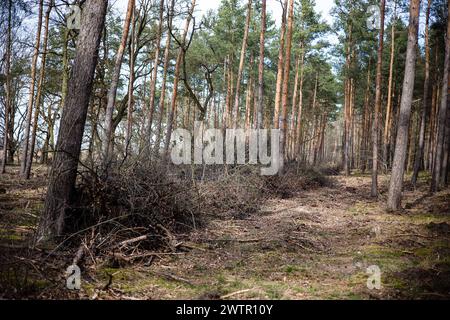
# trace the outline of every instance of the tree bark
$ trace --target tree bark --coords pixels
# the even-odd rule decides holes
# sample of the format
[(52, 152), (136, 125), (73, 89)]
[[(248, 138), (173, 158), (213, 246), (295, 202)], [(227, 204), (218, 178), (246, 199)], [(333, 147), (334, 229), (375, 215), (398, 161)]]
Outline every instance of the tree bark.
[(387, 206), (388, 210), (397, 211), (401, 204), (401, 198), (408, 140), (408, 132), (411, 113), (411, 107), (414, 87), (416, 60), (419, 17), (420, 5), (420, 0), (410, 0), (410, 11), (406, 59), (405, 72), (399, 113), (397, 134), (395, 151), (392, 172), (390, 182)]
[(47, 237), (58, 236), (62, 235), (65, 229), (65, 221), (75, 194), (75, 185), (82, 140), (93, 82), (94, 74), (97, 63), (99, 45), (102, 31), (104, 26), (108, 0), (87, 0), (84, 5), (81, 27), (77, 42), (76, 56), (74, 60), (72, 73), (69, 83), (69, 88), (61, 120), (55, 157), (51, 170), (45, 203), (45, 209), (40, 221), (38, 232), (38, 241)]

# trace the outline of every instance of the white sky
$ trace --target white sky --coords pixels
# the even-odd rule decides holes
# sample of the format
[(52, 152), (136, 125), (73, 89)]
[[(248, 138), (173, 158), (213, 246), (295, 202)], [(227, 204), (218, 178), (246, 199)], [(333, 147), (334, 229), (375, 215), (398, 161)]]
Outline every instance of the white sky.
[[(331, 24), (332, 19), (329, 13), (334, 3), (334, 0), (316, 0), (316, 6), (317, 12), (322, 13), (323, 18), (325, 18)], [(219, 7), (221, 0), (197, 0), (196, 10), (202, 14), (211, 9), (215, 10)], [(278, 0), (267, 0), (267, 7), (268, 11), (272, 12), (273, 18), (277, 20), (277, 25), (281, 19), (281, 6)], [(115, 4), (114, 6), (121, 10), (125, 11), (127, 4), (128, 0), (116, 0)]]

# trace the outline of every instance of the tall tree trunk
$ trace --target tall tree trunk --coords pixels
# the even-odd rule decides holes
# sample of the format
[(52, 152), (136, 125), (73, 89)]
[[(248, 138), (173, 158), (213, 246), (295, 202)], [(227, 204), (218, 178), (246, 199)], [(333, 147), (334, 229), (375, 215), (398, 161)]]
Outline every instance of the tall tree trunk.
[(300, 139), (301, 135), (303, 106), (303, 95), (304, 73), (304, 61), (305, 53), (303, 43), (301, 43), (300, 46), (300, 51), (301, 59), (300, 64), (299, 97), (297, 116), (296, 130), (295, 143), (295, 156), (297, 159), (297, 161), (300, 161), (300, 149), (301, 143)]
[(233, 128), (237, 129), (239, 118), (239, 106), (240, 90), (242, 75), (244, 67), (246, 49), (247, 47), (249, 28), (251, 17), (252, 0), (248, 0), (247, 10), (247, 14), (245, 26), (244, 35), (242, 45), (240, 56), (240, 60), (238, 72), (237, 76), (236, 87), (234, 106)]
[(176, 118), (177, 107), (178, 89), (179, 78), (181, 64), (183, 60), (183, 56), (185, 52), (185, 45), (186, 39), (196, 2), (196, 0), (192, 0), (191, 6), (188, 12), (188, 16), (187, 16), (184, 29), (182, 34), (181, 43), (180, 41), (181, 46), (179, 50), (175, 67), (173, 89), (171, 105), (171, 109), (169, 110), (169, 114), (167, 122), (167, 127), (164, 148), (164, 152), (165, 160), (169, 160), (167, 158), (169, 151), (171, 137), (173, 129), (174, 122)]
[(410, 0), (410, 11), (406, 60), (405, 71), (398, 122), (396, 144), (391, 177), (387, 204), (387, 208), (394, 211), (399, 209), (401, 202), (401, 198), (408, 140), (408, 132), (411, 113), (411, 108), (414, 86), (417, 48), (418, 26), (419, 22), (420, 0)]
[(255, 121), (256, 125), (255, 128), (259, 129), (262, 128), (263, 118), (263, 113), (264, 91), (264, 68), (265, 46), (266, 19), (266, 0), (262, 0), (261, 24), (260, 41), (260, 48), (258, 74), (258, 99), (256, 111), (256, 117)]
[[(161, 142), (162, 132), (162, 122), (164, 114), (165, 104), (166, 89), (167, 77), (170, 60), (170, 56), (171, 36), (168, 30), (165, 48), (164, 57), (163, 74), (161, 88), (161, 94), (159, 104), (159, 112), (156, 131), (157, 133), (154, 148), (154, 153), (159, 153), (160, 146)], [(172, 27), (173, 17), (174, 10), (175, 0), (171, 0), (171, 6), (168, 15), (168, 25), (169, 31)], [(147, 139), (151, 139), (150, 135)]]
[(5, 54), (5, 68), (6, 80), (4, 85), (6, 94), (5, 100), (5, 110), (4, 114), (5, 118), (4, 130), (3, 147), (3, 153), (0, 168), (1, 173), (3, 174), (6, 172), (7, 152), (9, 143), (8, 139), (9, 125), (9, 113), (11, 110), (11, 67), (12, 45), (12, 0), (8, 0), (8, 13), (7, 32)]
[(393, 71), (395, 56), (395, 34), (396, 12), (396, 1), (394, 7), (394, 15), (391, 22), (391, 39), (390, 58), (389, 73), (387, 102), (385, 124), (384, 131), (383, 156), (383, 160), (387, 169), (389, 165), (388, 155), (390, 136), (390, 122), (392, 105), (393, 77)]
[(46, 11), (44, 24), (45, 28), (43, 43), (41, 65), (37, 91), (36, 98), (36, 103), (31, 136), (29, 148), (29, 151), (27, 155), (27, 160), (24, 175), (25, 179), (30, 179), (32, 163), (33, 161), (35, 147), (37, 131), (38, 122), (41, 104), (42, 103), (42, 95), (45, 78), (46, 62), (48, 42), (49, 26), (50, 13), (54, 5), (54, 0), (49, 0), (48, 7)]
[(383, 47), (384, 41), (384, 29), (385, 7), (385, 0), (381, 0), (381, 17), (380, 21), (379, 42), (377, 57), (376, 93), (375, 100), (375, 104), (374, 117), (372, 131), (373, 146), (372, 163), (373, 163), (372, 170), (372, 174), (371, 197), (378, 197), (378, 161), (379, 139), (379, 114), (381, 110), (381, 96), (382, 74)]
[[(448, 180), (450, 156), (450, 100), (450, 94), (448, 93), (447, 98), (447, 110), (446, 115), (445, 136), (445, 140), (443, 150), (443, 158), (441, 180), (444, 185), (444, 186), (448, 186)], [(449, 82), (448, 88), (448, 92), (449, 92), (450, 90), (450, 84)]]
[[(159, 15), (159, 21), (157, 35), (155, 44), (155, 48), (154, 67), (152, 72), (152, 76), (150, 86), (150, 97), (148, 111), (149, 113), (147, 121), (147, 139), (148, 139), (147, 143), (150, 144), (151, 139), (152, 131), (153, 118), (155, 110), (155, 106), (156, 86), (158, 74), (158, 70), (160, 51), (161, 50), (160, 46), (162, 34), (164, 7), (164, 0), (160, 0)], [(170, 33), (168, 34), (168, 38), (170, 39)], [(169, 41), (169, 47), (170, 45), (170, 40)]]
[(282, 4), (282, 19), (281, 26), (280, 43), (278, 57), (278, 64), (276, 86), (275, 106), (274, 113), (274, 125), (275, 130), (280, 128), (280, 107), (282, 95), (282, 91), (284, 72), (284, 65), (285, 67), (284, 58), (285, 39), (286, 29), (286, 20), (288, 0), (284, 0), (284, 4)]
[(424, 88), (422, 106), (422, 110), (420, 126), (419, 139), (419, 143), (416, 154), (415, 158), (414, 169), (413, 174), (411, 179), (411, 183), (415, 189), (419, 171), (422, 167), (424, 153), (425, 137), (425, 133), (426, 127), (428, 106), (429, 86), (430, 55), (429, 36), (429, 21), (431, 5), (431, 0), (428, 0), (426, 15), (425, 34), (425, 69)]
[(295, 75), (294, 85), (294, 89), (292, 97), (291, 113), (289, 130), (289, 134), (288, 149), (289, 149), (288, 156), (291, 160), (294, 155), (293, 148), (294, 148), (295, 132), (296, 110), (297, 105), (298, 87), (299, 77), (300, 71), (301, 53), (297, 56), (296, 60)]
[(294, 8), (294, 0), (290, 0), (289, 5), (288, 24), (287, 28), (286, 41), (286, 52), (284, 62), (283, 91), (282, 89), (282, 111), (280, 119), (281, 126), (280, 139), (280, 151), (279, 160), (280, 164), (279, 169), (279, 174), (284, 174), (284, 169), (285, 149), (286, 145), (287, 115), (287, 109), (289, 94), (289, 85), (291, 57), (292, 37), (293, 32)]
[(40, 0), (39, 5), (37, 31), (36, 35), (36, 39), (32, 61), (31, 70), (31, 80), (29, 92), (28, 104), (26, 118), (24, 133), (23, 152), (23, 156), (21, 164), (21, 174), (24, 176), (26, 167), (28, 152), (30, 132), (34, 100), (36, 77), (36, 71), (37, 61), (39, 54), (40, 41), (42, 25), (43, 13), (43, 0)]
[(348, 28), (347, 38), (346, 59), (346, 70), (347, 74), (344, 83), (344, 119), (343, 142), (343, 157), (343, 164), (345, 175), (350, 176), (350, 136), (351, 120), (350, 105), (351, 101), (350, 92), (350, 74), (351, 60), (353, 28), (351, 21)]
[(251, 120), (251, 112), (252, 106), (251, 108), (254, 93), (253, 91), (254, 83), (252, 70), (254, 62), (254, 58), (253, 53), (250, 58), (249, 71), (249, 78), (247, 86), (247, 91), (245, 103), (245, 129), (247, 133), (250, 128)]
[(369, 59), (367, 75), (367, 80), (365, 96), (364, 103), (362, 136), (361, 147), (362, 151), (361, 164), (361, 171), (364, 173), (367, 168), (366, 164), (367, 164), (368, 155), (369, 137), (368, 129), (369, 129), (370, 116), (369, 105), (370, 100), (371, 72), (371, 59)]
[(132, 14), (134, 10), (135, 0), (128, 0), (128, 4), (127, 9), (121, 40), (116, 56), (115, 63), (108, 95), (105, 118), (105, 140), (103, 152), (103, 164), (105, 168), (106, 168), (110, 161), (112, 149), (112, 143), (114, 134), (113, 129), (113, 116), (116, 99), (117, 91), (120, 75), (122, 62), (127, 41), (130, 27)]
[(97, 62), (99, 45), (102, 31), (104, 26), (108, 0), (87, 0), (84, 5), (81, 27), (77, 42), (77, 47), (65, 105), (62, 114), (55, 157), (50, 175), (45, 204), (45, 209), (40, 221), (38, 232), (38, 240), (48, 237), (62, 235), (65, 229), (65, 221), (75, 194), (75, 184), (82, 140), (93, 82), (94, 74)]
[(129, 55), (129, 65), (130, 71), (128, 91), (127, 112), (127, 125), (125, 139), (125, 157), (128, 155), (131, 142), (132, 134), (132, 130), (134, 102), (134, 93), (135, 71), (136, 49), (136, 26), (139, 15), (139, 13), (136, 17), (136, 11), (137, 10), (133, 9), (132, 19), (133, 23), (132, 27), (131, 36)]
[[(437, 192), (440, 188), (441, 184), (443, 183), (441, 174), (442, 172), (442, 166), (444, 142), (445, 129), (446, 125), (445, 123), (446, 119), (447, 105), (448, 85), (449, 74), (450, 54), (450, 12), (448, 10), (447, 31), (445, 41), (445, 58), (442, 81), (441, 98), (441, 103), (438, 115), (437, 124), (437, 137), (435, 153), (434, 166), (432, 174), (432, 179), (430, 188), (431, 192)], [(450, 10), (450, 0), (448, 0), (448, 9)]]

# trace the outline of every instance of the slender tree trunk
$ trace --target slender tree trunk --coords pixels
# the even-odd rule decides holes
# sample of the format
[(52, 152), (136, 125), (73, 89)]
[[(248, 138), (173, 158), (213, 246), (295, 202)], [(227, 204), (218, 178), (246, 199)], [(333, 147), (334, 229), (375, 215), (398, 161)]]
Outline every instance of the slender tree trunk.
[(383, 47), (384, 41), (384, 29), (385, 7), (385, 0), (381, 0), (381, 15), (380, 24), (379, 39), (377, 68), (376, 85), (375, 107), (374, 114), (374, 118), (372, 130), (373, 148), (372, 160), (373, 164), (372, 169), (372, 176), (371, 197), (378, 197), (378, 161), (379, 139), (379, 114), (381, 110), (381, 96), (382, 74)]
[(389, 74), (387, 102), (385, 124), (384, 131), (383, 156), (383, 160), (387, 169), (389, 165), (388, 155), (390, 136), (390, 123), (392, 104), (393, 75), (393, 71), (395, 56), (395, 34), (396, 12), (396, 4), (395, 2), (394, 14), (393, 18), (391, 22), (391, 38), (390, 59)]
[(364, 173), (367, 168), (366, 164), (367, 164), (368, 155), (369, 137), (368, 128), (369, 130), (369, 121), (370, 117), (369, 104), (370, 99), (371, 73), (371, 59), (369, 59), (367, 75), (367, 82), (365, 96), (364, 104), (363, 119), (363, 127), (361, 147), (362, 151), (361, 164), (361, 171)]
[[(159, 113), (156, 131), (157, 132), (156, 139), (154, 147), (154, 152), (159, 153), (161, 141), (162, 133), (162, 122), (164, 114), (166, 90), (167, 76), (170, 60), (170, 56), (171, 36), (168, 30), (165, 48), (164, 57), (163, 74), (161, 88), (161, 94), (159, 104)], [(168, 14), (168, 25), (169, 31), (172, 27), (173, 17), (175, 1), (176, 0), (172, 0), (171, 3), (170, 11)], [(147, 139), (151, 139), (150, 135)]]
[(413, 174), (411, 179), (411, 183), (415, 189), (419, 171), (422, 167), (424, 152), (425, 138), (425, 134), (427, 118), (428, 105), (429, 83), (430, 54), (429, 39), (429, 21), (431, 5), (431, 0), (428, 0), (426, 15), (425, 34), (425, 69), (424, 88), (422, 106), (422, 112), (420, 126), (419, 139), (419, 143), (416, 154), (415, 158), (414, 169)]
[(247, 133), (250, 128), (251, 120), (252, 99), (254, 94), (253, 91), (254, 82), (253, 78), (253, 74), (251, 71), (253, 67), (254, 62), (254, 58), (253, 53), (250, 58), (249, 73), (249, 78), (247, 86), (247, 91), (245, 103), (245, 129)]
[(29, 151), (27, 155), (27, 161), (25, 169), (24, 178), (29, 179), (30, 178), (35, 146), (36, 140), (38, 122), (41, 104), (42, 102), (42, 95), (45, 78), (46, 62), (48, 42), (49, 26), (50, 13), (54, 5), (54, 0), (50, 0), (46, 11), (44, 24), (45, 26), (45, 31), (43, 41), (43, 50), (41, 62), (41, 67), (36, 98), (36, 104), (33, 122)]
[(297, 56), (296, 60), (295, 75), (294, 85), (294, 89), (292, 97), (291, 113), (289, 130), (289, 134), (288, 149), (289, 149), (288, 156), (291, 160), (294, 154), (293, 150), (295, 137), (295, 131), (296, 109), (297, 105), (298, 87), (300, 69), (301, 53)]
[(49, 236), (61, 236), (65, 230), (65, 221), (75, 194), (75, 185), (77, 170), (86, 118), (98, 55), (98, 50), (102, 31), (104, 26), (108, 0), (87, 0), (84, 5), (81, 27), (77, 43), (76, 55), (74, 60), (72, 73), (69, 82), (69, 88), (62, 114), (55, 157), (49, 179), (44, 213), (41, 217), (38, 233), (38, 241)]
[(405, 73), (402, 92), (400, 110), (398, 121), (396, 144), (388, 197), (387, 208), (394, 211), (398, 210), (401, 204), (401, 198), (408, 140), (408, 132), (411, 113), (411, 108), (414, 86), (417, 48), (418, 26), (419, 22), (420, 0), (410, 0), (410, 12), (408, 34), (408, 40), (406, 58)]
[[(441, 180), (444, 185), (444, 186), (448, 186), (448, 178), (450, 157), (449, 153), (450, 153), (450, 101), (450, 95), (448, 92), (447, 97), (447, 109), (446, 116), (445, 135), (445, 139), (443, 151), (443, 156)], [(449, 82), (448, 91), (449, 92), (450, 90), (450, 84)]]
[(105, 118), (105, 138), (106, 140), (104, 144), (103, 155), (103, 164), (105, 169), (110, 161), (112, 149), (112, 142), (114, 133), (113, 130), (113, 116), (115, 105), (117, 92), (121, 69), (124, 53), (127, 42), (131, 21), (132, 14), (134, 10), (135, 0), (128, 0), (128, 4), (127, 9), (121, 40), (116, 56), (115, 64), (112, 76), (112, 78), (108, 94)]
[(7, 34), (6, 40), (5, 61), (5, 68), (6, 80), (4, 85), (6, 94), (5, 100), (5, 110), (4, 114), (5, 118), (4, 131), (2, 157), (0, 170), (3, 175), (6, 171), (7, 153), (9, 143), (8, 139), (9, 125), (9, 113), (11, 110), (11, 67), (12, 45), (12, 0), (8, 0), (8, 11)]
[(36, 77), (36, 71), (37, 61), (39, 54), (40, 41), (42, 25), (43, 13), (43, 0), (40, 0), (39, 5), (37, 31), (36, 35), (36, 39), (32, 61), (31, 70), (31, 80), (29, 94), (28, 103), (24, 133), (23, 152), (23, 156), (21, 166), (21, 174), (25, 176), (25, 172), (27, 160), (29, 143), (30, 132), (32, 117), (34, 100)]
[(167, 124), (167, 128), (164, 147), (164, 154), (167, 161), (169, 150), (170, 142), (177, 110), (178, 86), (180, 69), (183, 58), (185, 47), (184, 49), (186, 39), (196, 2), (196, 0), (192, 0), (191, 6), (189, 10), (182, 36), (181, 41), (181, 48), (180, 46), (175, 68), (174, 79), (171, 106), (169, 113)]
[[(349, 156), (350, 148), (350, 135), (351, 121), (350, 104), (351, 100), (350, 93), (350, 76), (351, 75), (347, 74), (344, 83), (344, 121), (343, 144), (343, 164), (345, 175), (350, 176), (350, 154)], [(352, 43), (353, 27), (351, 23), (348, 28), (346, 55), (346, 72), (350, 73), (351, 61), (351, 51)]]
[(288, 24), (287, 28), (286, 41), (286, 52), (284, 62), (283, 91), (282, 89), (282, 113), (280, 119), (281, 126), (280, 141), (280, 160), (279, 174), (284, 174), (284, 168), (285, 150), (286, 144), (287, 118), (287, 109), (289, 94), (289, 85), (291, 57), (292, 37), (293, 32), (294, 14), (294, 0), (290, 0), (289, 5)]
[(280, 44), (278, 56), (278, 66), (276, 86), (275, 106), (274, 113), (274, 128), (279, 130), (280, 126), (280, 106), (282, 95), (282, 91), (284, 72), (284, 65), (285, 67), (284, 58), (285, 39), (286, 29), (286, 20), (288, 0), (284, 0), (284, 4), (282, 4), (282, 20), (281, 25)]
[[(152, 73), (152, 77), (150, 85), (149, 113), (147, 125), (147, 135), (148, 143), (149, 145), (151, 140), (152, 130), (153, 118), (155, 110), (155, 106), (156, 86), (158, 74), (158, 70), (160, 51), (161, 50), (160, 46), (162, 34), (164, 7), (164, 0), (160, 0), (159, 15), (159, 21), (157, 35), (156, 39), (155, 48), (154, 67)], [(168, 34), (168, 38), (170, 38), (170, 34)], [(170, 40), (169, 41), (169, 47), (170, 45)]]
[(236, 89), (235, 95), (234, 108), (233, 127), (236, 129), (238, 125), (239, 117), (239, 104), (240, 90), (242, 75), (244, 69), (245, 55), (247, 46), (248, 38), (249, 28), (251, 17), (252, 0), (248, 0), (247, 10), (247, 14), (245, 26), (244, 35), (242, 45), (240, 56), (240, 60), (238, 72), (237, 76)]
[(127, 113), (127, 125), (125, 139), (125, 157), (128, 155), (131, 142), (132, 134), (133, 113), (134, 105), (134, 97), (133, 93), (134, 91), (135, 73), (135, 63), (136, 31), (136, 26), (139, 13), (136, 18), (136, 11), (137, 10), (133, 9), (132, 19), (133, 23), (132, 27), (131, 36), (129, 55), (129, 62), (130, 74), (128, 90)]
[(298, 161), (300, 161), (300, 157), (299, 159), (300, 154), (301, 136), (302, 121), (303, 111), (303, 95), (304, 73), (304, 61), (305, 53), (303, 43), (302, 44), (301, 42), (300, 47), (301, 53), (300, 51), (301, 59), (300, 64), (299, 97), (297, 116), (296, 131), (295, 143), (296, 147), (295, 152), (295, 157), (296, 157)]
[(256, 111), (256, 124), (255, 128), (259, 129), (262, 128), (263, 118), (263, 113), (264, 91), (264, 68), (265, 46), (266, 19), (266, 0), (262, 0), (261, 26), (260, 39), (260, 48), (258, 74), (258, 99)]
[[(445, 40), (445, 58), (442, 81), (441, 99), (441, 103), (438, 115), (437, 124), (437, 135), (434, 164), (432, 175), (431, 187), (430, 188), (431, 192), (435, 192), (439, 191), (441, 184), (443, 183), (441, 173), (442, 173), (443, 155), (445, 129), (446, 125), (445, 123), (446, 119), (447, 105), (448, 86), (450, 57), (450, 12), (449, 10), (448, 14), (447, 29)], [(450, 5), (450, 0), (448, 0), (448, 8), (450, 11)]]

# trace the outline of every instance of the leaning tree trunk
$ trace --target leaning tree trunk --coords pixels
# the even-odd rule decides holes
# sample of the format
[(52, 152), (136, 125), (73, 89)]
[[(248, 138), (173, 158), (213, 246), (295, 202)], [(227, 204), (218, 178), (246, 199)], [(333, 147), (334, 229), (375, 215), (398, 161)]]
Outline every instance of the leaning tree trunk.
[(55, 156), (51, 170), (45, 203), (45, 209), (40, 221), (37, 241), (47, 237), (62, 235), (65, 229), (65, 221), (75, 193), (75, 186), (78, 163), (88, 108), (98, 56), (98, 50), (102, 31), (104, 26), (108, 0), (87, 0), (84, 5), (81, 28), (78, 38), (76, 52), (66, 100), (61, 119)]
[(132, 14), (134, 9), (135, 0), (129, 0), (122, 34), (121, 42), (117, 51), (114, 69), (108, 95), (105, 118), (105, 142), (103, 152), (103, 164), (106, 168), (110, 160), (111, 151), (112, 147), (113, 133), (113, 116), (116, 97), (122, 62), (127, 41), (130, 27)]
[[(446, 125), (445, 123), (446, 119), (447, 105), (448, 86), (450, 57), (450, 10), (449, 12), (449, 17), (447, 23), (447, 30), (445, 48), (445, 60), (442, 80), (441, 99), (441, 103), (438, 115), (437, 126), (437, 134), (436, 147), (432, 177), (431, 186), (430, 188), (431, 192), (437, 192), (439, 189), (442, 182), (443, 182), (441, 178), (444, 142), (445, 129)], [(450, 0), (448, 0), (448, 8), (450, 9)]]
[(426, 15), (425, 36), (425, 69), (424, 88), (422, 106), (422, 112), (420, 125), (419, 140), (419, 144), (416, 153), (414, 165), (414, 169), (413, 174), (411, 180), (411, 184), (415, 187), (417, 182), (418, 174), (422, 166), (423, 159), (424, 153), (426, 121), (427, 115), (428, 106), (429, 84), (430, 55), (429, 38), (429, 21), (431, 4), (431, 0), (428, 0)]
[(379, 42), (377, 57), (376, 93), (375, 100), (375, 107), (373, 120), (372, 133), (373, 146), (372, 163), (373, 163), (372, 170), (372, 174), (371, 197), (377, 197), (378, 193), (378, 157), (379, 143), (378, 139), (379, 135), (379, 115), (381, 108), (381, 96), (382, 74), (383, 47), (384, 41), (384, 28), (385, 6), (385, 0), (381, 0), (381, 17), (380, 21)]
[(27, 159), (28, 152), (30, 131), (32, 118), (32, 113), (33, 109), (36, 78), (36, 71), (37, 61), (39, 54), (40, 41), (42, 25), (43, 13), (43, 0), (40, 0), (39, 5), (38, 23), (37, 26), (36, 40), (33, 55), (31, 69), (31, 81), (30, 85), (26, 119), (24, 133), (23, 152), (23, 156), (21, 166), (21, 174), (25, 174)]
[(280, 120), (281, 125), (280, 140), (280, 150), (279, 161), (280, 165), (279, 170), (279, 174), (284, 174), (284, 168), (285, 150), (286, 142), (287, 120), (286, 121), (287, 113), (287, 109), (289, 93), (289, 83), (290, 69), (291, 57), (292, 37), (293, 31), (294, 9), (294, 0), (290, 0), (289, 5), (288, 24), (286, 38), (286, 50), (284, 62), (284, 70), (282, 96), (282, 110)]
[(410, 0), (410, 12), (407, 51), (406, 58), (405, 73), (402, 91), (400, 110), (398, 121), (398, 125), (395, 152), (394, 157), (388, 197), (387, 208), (394, 211), (399, 209), (401, 203), (401, 199), (407, 147), (408, 141), (408, 135), (414, 86), (417, 48), (417, 44), (420, 4), (420, 0)]

